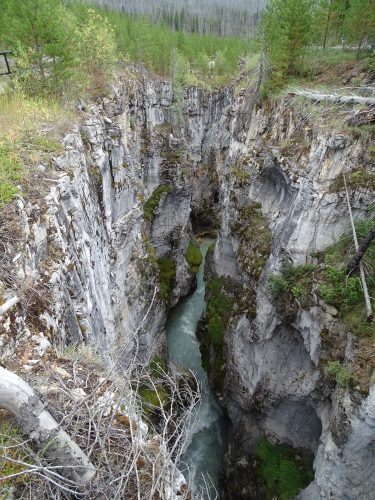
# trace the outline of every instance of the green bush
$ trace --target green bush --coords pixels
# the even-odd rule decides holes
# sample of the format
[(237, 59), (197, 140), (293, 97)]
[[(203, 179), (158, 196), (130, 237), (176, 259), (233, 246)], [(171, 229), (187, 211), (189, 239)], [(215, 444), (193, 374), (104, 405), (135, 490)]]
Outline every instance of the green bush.
[(190, 240), (187, 250), (185, 254), (185, 258), (187, 262), (189, 265), (190, 271), (195, 274), (198, 273), (200, 265), (201, 265), (203, 258), (201, 252), (199, 248), (194, 242), (195, 241)]
[(288, 289), (288, 282), (285, 278), (282, 273), (278, 273), (276, 274), (271, 274), (268, 279), (268, 290), (270, 294), (276, 297), (280, 295)]
[(171, 186), (167, 185), (159, 185), (153, 192), (147, 201), (145, 202), (143, 207), (144, 211), (144, 217), (146, 221), (151, 222), (155, 211), (158, 206), (159, 206), (161, 198), (164, 193), (171, 193)]

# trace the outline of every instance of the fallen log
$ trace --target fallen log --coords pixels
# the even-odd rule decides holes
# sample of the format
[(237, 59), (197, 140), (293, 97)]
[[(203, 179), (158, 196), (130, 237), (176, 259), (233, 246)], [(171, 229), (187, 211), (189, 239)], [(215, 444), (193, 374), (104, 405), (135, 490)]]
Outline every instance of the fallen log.
[(293, 90), (292, 94), (306, 98), (315, 102), (328, 102), (340, 104), (359, 104), (371, 106), (375, 106), (375, 97), (366, 97), (355, 95), (342, 95), (335, 93), (323, 93), (311, 91), (299, 90)]
[(43, 455), (55, 465), (61, 467), (60, 472), (63, 476), (75, 482), (78, 487), (87, 485), (94, 477), (96, 472), (94, 467), (85, 454), (66, 432), (61, 429), (55, 419), (45, 409), (44, 405), (29, 384), (12, 372), (0, 367), (0, 408), (8, 411), (15, 416), (21, 431), (33, 441), (39, 450), (43, 450)]

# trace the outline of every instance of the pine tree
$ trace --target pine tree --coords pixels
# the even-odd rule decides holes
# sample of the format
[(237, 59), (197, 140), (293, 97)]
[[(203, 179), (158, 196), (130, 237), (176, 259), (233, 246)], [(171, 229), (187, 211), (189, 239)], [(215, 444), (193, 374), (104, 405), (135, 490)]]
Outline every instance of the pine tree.
[(16, 52), (17, 60), (21, 70), (19, 79), (29, 93), (52, 92), (61, 92), (65, 86), (75, 75), (74, 69), (76, 58), (74, 47), (74, 41), (75, 23), (74, 18), (59, 0), (8, 0), (3, 20), (3, 38), (5, 44)]
[(306, 48), (311, 42), (315, 36), (312, 28), (315, 12), (313, 0), (270, 0), (263, 19), (262, 27), (264, 48), (268, 63), (271, 66), (272, 70), (280, 75), (292, 75), (297, 73), (300, 59)]

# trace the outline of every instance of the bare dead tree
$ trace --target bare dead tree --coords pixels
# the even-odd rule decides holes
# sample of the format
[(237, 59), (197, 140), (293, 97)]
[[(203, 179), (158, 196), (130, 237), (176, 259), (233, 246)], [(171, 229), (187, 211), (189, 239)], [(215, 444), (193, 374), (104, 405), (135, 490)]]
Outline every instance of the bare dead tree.
[[(32, 498), (69, 498), (73, 496), (93, 498), (135, 499), (139, 500), (158, 498), (167, 500), (177, 494), (182, 499), (189, 499), (191, 494), (178, 468), (200, 400), (200, 387), (193, 374), (188, 377), (170, 374), (160, 366), (151, 368), (142, 363), (134, 356), (124, 365), (122, 361), (124, 352), (128, 352), (130, 343), (138, 343), (138, 327), (122, 347), (110, 355), (113, 365), (107, 368), (98, 356), (86, 345), (81, 344), (73, 347), (51, 359), (36, 373), (28, 373), (29, 382), (39, 393), (62, 431), (67, 433), (83, 452), (92, 465), (96, 474), (94, 479), (81, 490), (79, 482), (65, 472), (80, 470), (76, 464), (52, 464), (44, 450), (34, 448), (30, 440), (20, 437), (17, 443), (2, 446), (0, 437), (0, 455), (2, 460), (17, 466), (19, 470), (0, 478), (0, 484), (24, 476), (23, 489), (18, 487), (18, 498), (29, 498), (30, 487), (33, 491)], [(19, 453), (13, 456), (16, 449)]]

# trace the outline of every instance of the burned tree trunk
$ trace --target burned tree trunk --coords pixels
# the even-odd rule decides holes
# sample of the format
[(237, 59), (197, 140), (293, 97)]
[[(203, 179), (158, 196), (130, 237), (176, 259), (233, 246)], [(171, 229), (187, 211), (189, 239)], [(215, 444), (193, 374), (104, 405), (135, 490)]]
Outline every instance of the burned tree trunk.
[(375, 224), (369, 232), (365, 239), (360, 244), (356, 253), (349, 262), (346, 270), (346, 274), (349, 275), (357, 268), (367, 250), (372, 242), (375, 238)]
[[(364, 296), (366, 308), (366, 321), (370, 323), (373, 319), (373, 316), (371, 300), (368, 289), (367, 285), (366, 278), (362, 262), (359, 261), (359, 265), (360, 277), (361, 282)], [(359, 247), (352, 211), (350, 203), (348, 189), (345, 174), (343, 174), (346, 196), (349, 214), (350, 219), (352, 228), (353, 235), (353, 239), (355, 244), (356, 251), (358, 254)]]

